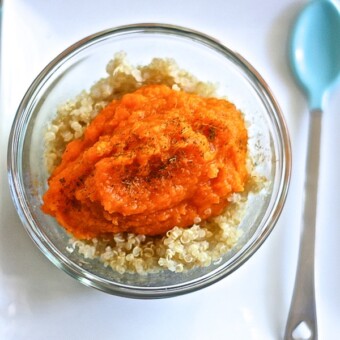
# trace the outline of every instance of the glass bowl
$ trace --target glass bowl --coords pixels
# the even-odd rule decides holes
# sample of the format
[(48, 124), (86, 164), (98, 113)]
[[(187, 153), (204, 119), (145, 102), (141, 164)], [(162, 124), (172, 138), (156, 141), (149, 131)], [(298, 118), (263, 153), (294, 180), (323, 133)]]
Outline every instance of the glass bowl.
[[(253, 255), (267, 237), (273, 228), (283, 207), (288, 188), (291, 168), (291, 157), (289, 137), (283, 116), (268, 86), (256, 70), (241, 56), (209, 36), (186, 28), (160, 24), (139, 24), (119, 27), (103, 31), (85, 38), (71, 46), (49, 63), (33, 82), (24, 97), (18, 109), (11, 131), (8, 152), (8, 171), (12, 198), (17, 211), (26, 230), (39, 249), (58, 267), (84, 284), (112, 294), (138, 298), (159, 298), (179, 295), (203, 288), (229, 275)], [(80, 93), (84, 89), (88, 89), (104, 75), (107, 62), (119, 51), (125, 51), (132, 64), (146, 65), (154, 57), (174, 58), (180, 67), (195, 75), (199, 80), (212, 82), (218, 84), (218, 95), (225, 96), (239, 108), (250, 122), (256, 139), (255, 147), (259, 147), (262, 158), (258, 160), (258, 171), (268, 178), (268, 184), (265, 191), (249, 197), (245, 215), (238, 227), (242, 233), (235, 246), (218, 261), (207, 267), (197, 268), (179, 273), (166, 270), (155, 274), (142, 275), (130, 273), (119, 274), (95, 260), (87, 260), (76, 252), (70, 253), (67, 249), (70, 236), (58, 224), (54, 219), (41, 211), (42, 195), (46, 191), (48, 175), (43, 162), (45, 126), (55, 115), (57, 106)]]

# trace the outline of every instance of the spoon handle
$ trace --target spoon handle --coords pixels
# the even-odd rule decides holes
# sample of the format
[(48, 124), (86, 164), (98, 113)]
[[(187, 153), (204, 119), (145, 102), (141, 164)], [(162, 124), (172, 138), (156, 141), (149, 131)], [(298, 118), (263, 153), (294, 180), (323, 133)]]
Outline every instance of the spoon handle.
[(312, 110), (310, 115), (306, 175), (304, 193), (304, 211), (298, 263), (293, 296), (291, 304), (285, 332), (284, 340), (299, 339), (317, 339), (317, 325), (314, 284), (314, 259), (317, 199), (319, 170), (320, 148), (322, 114), (322, 110)]

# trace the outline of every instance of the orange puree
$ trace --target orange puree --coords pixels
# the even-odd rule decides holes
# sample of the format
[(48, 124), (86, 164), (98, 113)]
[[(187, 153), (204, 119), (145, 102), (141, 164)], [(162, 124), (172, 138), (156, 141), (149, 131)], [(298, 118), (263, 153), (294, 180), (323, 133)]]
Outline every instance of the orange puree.
[(126, 232), (149, 235), (163, 234), (174, 226), (187, 227), (199, 219), (203, 220), (221, 214), (228, 203), (227, 199), (231, 193), (243, 191), (248, 174), (246, 168), (247, 146), (247, 132), (241, 113), (229, 101), (212, 98), (205, 98), (180, 91), (175, 91), (163, 85), (149, 85), (141, 88), (133, 93), (124, 95), (121, 100), (114, 100), (98, 114), (86, 130), (82, 139), (72, 141), (67, 146), (60, 164), (52, 174), (49, 180), (49, 188), (43, 198), (43, 211), (55, 217), (62, 226), (76, 237), (86, 239), (109, 233)]

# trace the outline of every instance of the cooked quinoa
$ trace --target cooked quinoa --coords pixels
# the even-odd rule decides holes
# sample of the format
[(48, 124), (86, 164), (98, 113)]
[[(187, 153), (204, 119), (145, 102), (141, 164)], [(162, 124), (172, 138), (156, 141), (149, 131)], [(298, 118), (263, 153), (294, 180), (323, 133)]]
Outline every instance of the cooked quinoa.
[[(258, 190), (261, 180), (256, 176), (252, 176), (252, 160), (250, 155), (248, 165), (251, 176), (246, 189), (243, 193), (230, 195), (229, 203), (223, 215), (211, 219), (203, 222), (198, 218), (190, 228), (180, 228), (175, 226), (163, 236), (148, 236), (129, 233), (116, 233), (111, 239), (95, 238), (91, 240), (80, 240), (70, 237), (68, 249), (69, 252), (77, 251), (87, 259), (98, 259), (105, 265), (120, 273), (135, 272), (142, 274), (167, 269), (171, 271), (180, 272), (199, 266), (208, 266), (213, 262), (217, 261), (235, 245), (240, 235), (238, 226), (244, 214), (249, 192)], [(125, 53), (120, 52), (106, 66), (107, 76), (93, 85), (89, 91), (83, 91), (74, 100), (70, 100), (58, 108), (55, 119), (48, 124), (45, 136), (46, 149), (45, 158), (47, 170), (50, 174), (60, 162), (66, 146), (69, 142), (82, 136), (85, 130), (97, 113), (114, 99), (120, 99), (124, 94), (132, 92), (144, 85), (151, 84), (164, 84), (175, 90), (180, 90), (206, 97), (216, 96), (216, 86), (210, 83), (203, 83), (186, 71), (180, 69), (174, 60), (154, 58), (149, 65), (133, 67), (127, 60)]]

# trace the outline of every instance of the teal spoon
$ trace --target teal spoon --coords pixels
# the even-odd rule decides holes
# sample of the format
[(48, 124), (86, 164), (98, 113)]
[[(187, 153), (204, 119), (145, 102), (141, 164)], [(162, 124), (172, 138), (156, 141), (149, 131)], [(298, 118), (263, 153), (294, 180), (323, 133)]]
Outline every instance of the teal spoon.
[(285, 339), (317, 339), (317, 324), (314, 283), (314, 253), (318, 184), (321, 128), (322, 112), (326, 95), (339, 78), (340, 72), (340, 15), (338, 10), (331, 1), (323, 0), (317, 0), (309, 3), (299, 15), (293, 29), (290, 42), (290, 63), (292, 71), (298, 83), (304, 91), (308, 99), (310, 112), (309, 130), (305, 185), (304, 190), (304, 210), (300, 249), (294, 290), (285, 332)]

